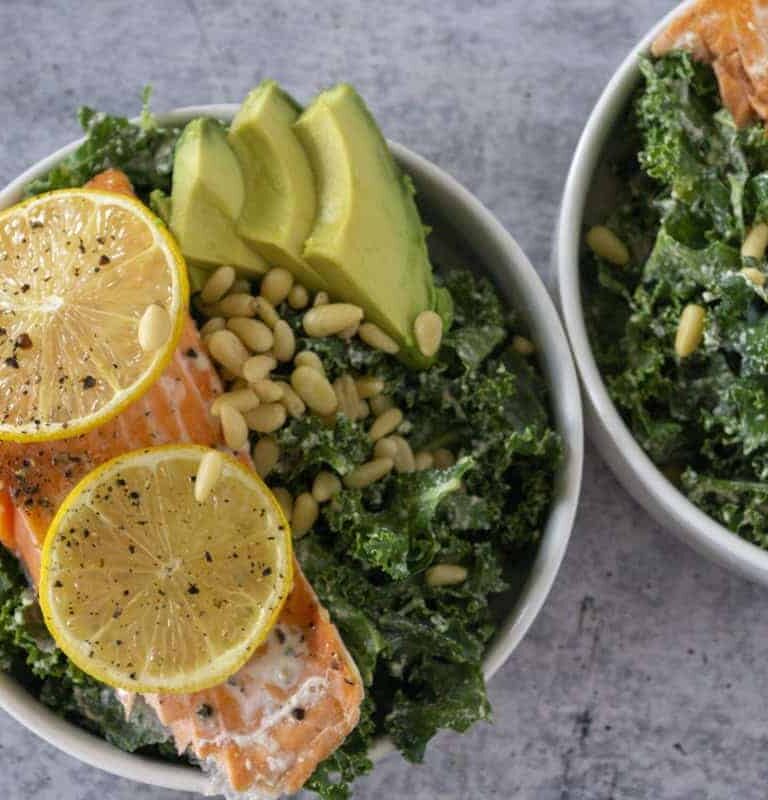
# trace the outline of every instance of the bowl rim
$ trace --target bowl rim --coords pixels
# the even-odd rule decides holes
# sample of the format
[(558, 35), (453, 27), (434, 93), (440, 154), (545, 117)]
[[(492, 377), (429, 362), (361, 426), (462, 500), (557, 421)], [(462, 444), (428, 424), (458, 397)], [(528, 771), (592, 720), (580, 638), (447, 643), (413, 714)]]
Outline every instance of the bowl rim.
[(612, 129), (640, 78), (638, 58), (649, 51), (652, 41), (665, 26), (695, 0), (687, 0), (667, 14), (631, 51), (613, 75), (595, 105), (583, 130), (572, 160), (563, 195), (555, 240), (554, 258), (558, 277), (559, 300), (565, 325), (580, 375), (585, 396), (585, 413), (587, 428), (600, 453), (629, 492), (662, 524), (708, 558), (755, 581), (768, 585), (768, 553), (743, 539), (718, 523), (698, 508), (663, 475), (640, 446), (610, 398), (590, 345), (584, 317), (580, 279), (579, 253), (582, 240), (582, 223), (587, 197), (599, 160)]
[[(525, 635), (546, 600), (562, 562), (573, 527), (580, 493), (583, 455), (583, 420), (578, 380), (567, 339), (553, 302), (534, 268), (512, 236), (477, 198), (439, 167), (396, 142), (387, 141), (395, 157), (430, 199), (440, 195), (441, 205), (465, 216), (465, 225), (456, 227), (470, 244), (488, 243), (500, 261), (499, 271), (514, 284), (517, 306), (531, 328), (533, 338), (542, 345), (541, 363), (550, 391), (550, 405), (557, 429), (565, 444), (564, 460), (556, 477), (555, 496), (535, 560), (518, 599), (484, 658), (483, 671), (488, 681), (501, 667)], [(144, 756), (128, 753), (58, 717), (7, 675), (0, 673), (0, 707), (38, 736), (74, 758), (115, 775), (164, 788), (210, 794), (210, 781), (203, 773), (183, 765), (166, 764)], [(0, 191), (0, 210), (18, 201), (27, 182), (47, 172), (83, 142), (82, 137), (37, 162)], [(238, 108), (237, 104), (211, 104), (183, 107), (155, 116), (160, 125), (182, 124), (198, 115), (230, 120)], [(374, 761), (395, 750), (388, 738), (382, 737), (370, 751)], [(480, 253), (486, 247), (474, 247)]]

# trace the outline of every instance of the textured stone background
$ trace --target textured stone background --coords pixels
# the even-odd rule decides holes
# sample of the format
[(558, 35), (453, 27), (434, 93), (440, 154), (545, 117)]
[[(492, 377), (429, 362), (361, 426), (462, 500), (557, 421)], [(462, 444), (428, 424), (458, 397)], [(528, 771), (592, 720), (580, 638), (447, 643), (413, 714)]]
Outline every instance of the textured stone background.
[[(237, 101), (261, 78), (273, 75), (303, 99), (338, 79), (353, 81), (368, 99), (387, 134), (440, 164), (480, 197), (518, 239), (552, 288), (549, 251), (558, 200), (576, 138), (598, 93), (631, 44), (672, 4), (672, 0), (478, 0), (344, 2), (205, 1), (165, 2), (1, 0), (0, 19), (0, 184), (77, 134), (72, 112), (80, 102), (127, 114), (136, 112), (141, 85), (153, 82), (157, 110), (196, 103)], [(588, 453), (581, 511), (566, 562), (547, 605), (525, 641), (489, 687), (497, 719), (465, 736), (443, 735), (432, 744), (424, 767), (409, 767), (393, 756), (357, 785), (356, 798), (408, 797), (414, 800), (480, 800), (515, 797), (554, 800), (657, 798), (764, 798), (768, 792), (764, 714), (768, 685), (765, 592), (703, 561), (660, 529), (619, 487), (595, 453)], [(42, 742), (0, 713), (0, 796), (9, 800), (182, 800), (183, 795), (129, 783), (82, 765)]]

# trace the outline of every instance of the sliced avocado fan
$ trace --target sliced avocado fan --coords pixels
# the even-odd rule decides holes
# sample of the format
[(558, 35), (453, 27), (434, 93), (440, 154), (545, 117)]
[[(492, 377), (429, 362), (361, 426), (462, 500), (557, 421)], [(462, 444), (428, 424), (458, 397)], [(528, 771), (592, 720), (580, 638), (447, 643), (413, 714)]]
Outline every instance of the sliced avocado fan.
[(304, 245), (303, 258), (324, 278), (332, 297), (362, 306), (367, 319), (377, 324), (399, 343), (401, 359), (413, 367), (426, 367), (432, 362), (421, 354), (413, 333), (414, 321), (420, 312), (431, 308), (446, 318), (450, 315), (448, 296), (435, 290), (422, 223), (414, 200), (412, 183), (397, 166), (375, 121), (362, 99), (350, 85), (342, 84), (320, 94), (297, 120), (295, 130), (309, 157), (318, 187), (318, 210), (314, 226)]
[(230, 127), (228, 141), (239, 161), (244, 180), (245, 194), (237, 225), (237, 233), (271, 265), (281, 266), (291, 271), (300, 282), (312, 290), (326, 289), (325, 282), (301, 256), (304, 241), (312, 229), (316, 212), (316, 191), (310, 163), (292, 127), (301, 112), (299, 105), (271, 79), (263, 82), (246, 97)]
[(174, 161), (170, 214), (170, 227), (178, 241), (183, 254), (192, 266), (214, 268), (222, 264), (232, 265), (245, 275), (257, 275), (265, 272), (268, 266), (261, 256), (241, 240), (236, 231), (236, 222), (242, 209), (245, 197), (243, 177), (238, 160), (227, 142), (226, 133), (222, 125), (213, 119), (197, 118), (187, 124), (177, 143)]

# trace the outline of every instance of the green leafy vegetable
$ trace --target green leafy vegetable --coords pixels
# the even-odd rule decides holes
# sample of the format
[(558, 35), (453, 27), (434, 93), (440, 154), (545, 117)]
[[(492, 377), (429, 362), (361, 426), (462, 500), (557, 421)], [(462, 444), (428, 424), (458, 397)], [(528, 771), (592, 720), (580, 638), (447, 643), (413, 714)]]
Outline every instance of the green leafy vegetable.
[(151, 92), (149, 88), (144, 90), (142, 111), (137, 123), (122, 117), (111, 116), (83, 106), (78, 115), (86, 140), (69, 156), (52, 169), (47, 175), (32, 182), (27, 188), (28, 194), (32, 195), (52, 190), (81, 186), (96, 174), (110, 167), (121, 169), (127, 174), (138, 194), (146, 199), (152, 190), (170, 191), (174, 149), (180, 132), (180, 128), (166, 128), (159, 126), (148, 108)]
[[(325, 506), (312, 533), (297, 543), (297, 557), (318, 594), (331, 613), (360, 668), (374, 712), (375, 733), (389, 733), (407, 758), (420, 761), (428, 741), (442, 726), (462, 730), (490, 715), (482, 678), (482, 657), (498, 623), (489, 601), (501, 591), (519, 589), (551, 503), (553, 474), (561, 455), (561, 441), (550, 427), (545, 388), (535, 367), (512, 350), (507, 343), (514, 328), (492, 286), (462, 269), (441, 276), (454, 301), (454, 322), (435, 365), (424, 372), (411, 372), (392, 358), (356, 344), (348, 348), (338, 339), (306, 340), (300, 344), (317, 352), (331, 378), (355, 369), (382, 378), (395, 404), (404, 410), (413, 448), (449, 446), (460, 458), (452, 468), (391, 476), (363, 490), (344, 490), (333, 503)], [(330, 464), (327, 454), (365, 444), (354, 432), (364, 432), (367, 426), (359, 421), (328, 428), (314, 422), (292, 423), (280, 439), (289, 463)], [(459, 563), (468, 569), (468, 579), (458, 586), (430, 588), (425, 581), (425, 569), (437, 563)], [(345, 797), (339, 783), (320, 782), (331, 773), (323, 764), (311, 786), (329, 799)], [(287, 472), (298, 488), (307, 486), (312, 470)], [(277, 474), (272, 483), (285, 485), (286, 474)]]
[[(612, 166), (620, 184), (620, 202), (606, 223), (631, 245), (632, 263), (622, 270), (605, 263), (592, 254), (584, 253), (585, 294), (590, 334), (611, 395), (643, 448), (702, 509), (738, 534), (763, 547), (768, 547), (763, 519), (768, 486), (768, 442), (768, 294), (740, 273), (745, 266), (763, 269), (765, 265), (741, 256), (740, 248), (748, 227), (768, 219), (768, 139), (761, 124), (738, 130), (721, 104), (713, 71), (682, 53), (641, 64), (645, 83), (636, 96), (621, 136), (632, 148), (619, 154)], [(700, 304), (706, 311), (705, 340), (693, 355), (681, 360), (674, 353), (674, 340), (681, 313), (688, 303)]]

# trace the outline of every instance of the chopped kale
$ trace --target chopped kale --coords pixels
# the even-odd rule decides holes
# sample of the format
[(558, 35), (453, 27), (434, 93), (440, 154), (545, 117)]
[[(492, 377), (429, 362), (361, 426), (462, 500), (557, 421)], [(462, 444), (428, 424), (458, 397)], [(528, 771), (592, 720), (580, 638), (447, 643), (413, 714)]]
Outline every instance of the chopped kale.
[(180, 128), (166, 128), (159, 126), (148, 108), (151, 91), (148, 86), (144, 91), (142, 112), (137, 123), (122, 117), (112, 116), (85, 106), (79, 110), (78, 117), (85, 134), (85, 141), (69, 156), (52, 169), (47, 175), (33, 181), (27, 188), (28, 194), (33, 195), (52, 190), (81, 186), (96, 174), (108, 168), (119, 168), (125, 172), (139, 195), (146, 200), (153, 190), (170, 191), (175, 144), (180, 133)]
[[(607, 224), (631, 245), (632, 261), (626, 268), (614, 267), (585, 251), (583, 264), (586, 314), (592, 342), (610, 393), (640, 444), (697, 505), (728, 528), (762, 547), (768, 547), (763, 518), (768, 487), (768, 323), (768, 294), (741, 274), (744, 267), (765, 267), (739, 251), (747, 230), (757, 222), (768, 221), (768, 139), (761, 124), (738, 130), (720, 101), (713, 69), (679, 53), (641, 64), (644, 81), (628, 112), (619, 138), (632, 144), (616, 156), (612, 168), (620, 186), (620, 199)], [(680, 315), (688, 303), (700, 304), (706, 311), (704, 341), (692, 355), (682, 360), (675, 355), (674, 342)]]

